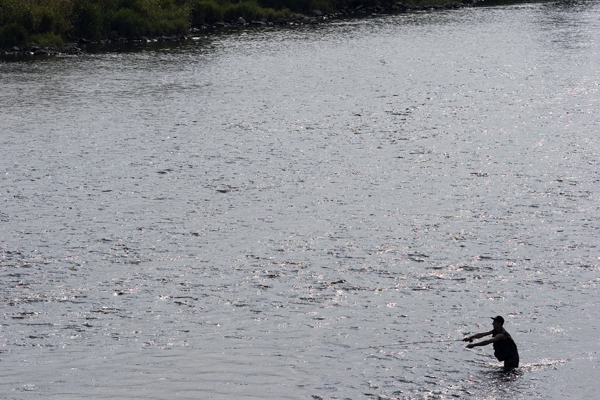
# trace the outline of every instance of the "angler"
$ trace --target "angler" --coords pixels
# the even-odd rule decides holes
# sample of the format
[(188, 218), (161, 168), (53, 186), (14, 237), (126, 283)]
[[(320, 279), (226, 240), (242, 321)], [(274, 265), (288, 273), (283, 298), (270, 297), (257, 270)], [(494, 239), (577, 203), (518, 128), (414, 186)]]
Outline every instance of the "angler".
[(465, 341), (471, 342), (475, 339), (478, 339), (492, 334), (492, 339), (485, 340), (477, 343), (472, 343), (466, 346), (468, 348), (472, 348), (478, 346), (485, 346), (493, 342), (494, 354), (499, 361), (504, 361), (504, 371), (510, 371), (519, 366), (519, 356), (516, 344), (509, 333), (503, 328), (504, 320), (502, 316), (497, 316), (492, 318), (493, 320), (493, 330), (486, 332), (481, 332), (465, 338), (462, 340)]

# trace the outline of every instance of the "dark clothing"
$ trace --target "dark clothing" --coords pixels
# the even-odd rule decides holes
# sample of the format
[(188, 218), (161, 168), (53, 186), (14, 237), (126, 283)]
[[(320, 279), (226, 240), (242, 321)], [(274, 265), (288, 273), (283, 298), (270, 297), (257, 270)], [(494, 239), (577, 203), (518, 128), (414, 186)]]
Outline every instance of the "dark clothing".
[(519, 358), (518, 354), (514, 356), (505, 360), (504, 363), (504, 370), (506, 371), (510, 371), (513, 369), (518, 367), (519, 365)]
[(507, 371), (518, 367), (519, 361), (519, 357), (517, 348), (516, 344), (508, 332), (503, 328), (499, 330), (494, 329), (492, 332), (492, 338), (499, 334), (503, 334), (505, 338), (502, 340), (493, 343), (494, 350), (494, 354), (499, 361), (504, 361), (504, 369)]

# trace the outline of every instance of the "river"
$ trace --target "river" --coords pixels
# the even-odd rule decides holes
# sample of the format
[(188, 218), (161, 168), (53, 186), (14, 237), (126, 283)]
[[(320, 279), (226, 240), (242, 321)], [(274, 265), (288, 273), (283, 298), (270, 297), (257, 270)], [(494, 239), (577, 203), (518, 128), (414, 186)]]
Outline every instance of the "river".
[[(142, 46), (78, 56), (0, 61), (0, 308), (0, 398), (5, 399), (567, 399), (597, 399), (600, 261), (600, 2), (576, 0), (412, 13), (333, 21), (319, 26), (250, 29), (198, 37), (185, 43)], [(502, 315), (520, 350), (521, 364), (515, 373), (503, 374), (490, 346), (465, 349), (462, 337), (492, 329), (490, 316)]]

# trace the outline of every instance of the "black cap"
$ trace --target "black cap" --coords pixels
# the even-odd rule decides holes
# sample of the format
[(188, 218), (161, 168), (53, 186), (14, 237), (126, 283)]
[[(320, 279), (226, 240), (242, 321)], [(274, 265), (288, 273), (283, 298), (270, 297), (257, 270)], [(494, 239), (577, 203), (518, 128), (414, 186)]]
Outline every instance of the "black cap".
[(498, 323), (504, 324), (504, 318), (501, 316), (495, 316), (497, 317), (492, 317), (492, 319), (496, 322), (500, 322)]

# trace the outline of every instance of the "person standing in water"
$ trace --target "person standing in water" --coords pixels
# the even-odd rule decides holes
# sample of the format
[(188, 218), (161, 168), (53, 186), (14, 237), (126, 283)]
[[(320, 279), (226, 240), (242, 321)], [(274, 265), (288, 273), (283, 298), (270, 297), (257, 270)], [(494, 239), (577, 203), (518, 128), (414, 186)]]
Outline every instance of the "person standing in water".
[(486, 332), (478, 333), (463, 339), (463, 341), (468, 342), (490, 335), (492, 335), (491, 339), (486, 340), (476, 343), (472, 343), (466, 346), (468, 348), (472, 348), (478, 346), (485, 346), (493, 342), (494, 354), (499, 361), (504, 361), (504, 371), (510, 371), (519, 366), (519, 356), (516, 344), (509, 333), (503, 328), (504, 320), (502, 316), (497, 316), (492, 318), (493, 320), (493, 330)]

